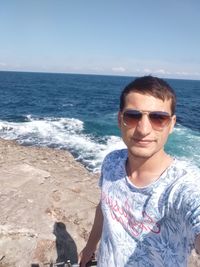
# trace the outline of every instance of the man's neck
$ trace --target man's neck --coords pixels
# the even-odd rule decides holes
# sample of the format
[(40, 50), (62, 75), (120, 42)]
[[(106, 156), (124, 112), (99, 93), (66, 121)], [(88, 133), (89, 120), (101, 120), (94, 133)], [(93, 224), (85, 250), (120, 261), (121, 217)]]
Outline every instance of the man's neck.
[(170, 166), (173, 160), (172, 158), (163, 151), (160, 151), (160, 153), (158, 153), (149, 158), (145, 158), (137, 157), (133, 156), (130, 152), (128, 155), (128, 159), (126, 167), (127, 174), (129, 178), (133, 184), (139, 187), (144, 187), (158, 179), (163, 172)]

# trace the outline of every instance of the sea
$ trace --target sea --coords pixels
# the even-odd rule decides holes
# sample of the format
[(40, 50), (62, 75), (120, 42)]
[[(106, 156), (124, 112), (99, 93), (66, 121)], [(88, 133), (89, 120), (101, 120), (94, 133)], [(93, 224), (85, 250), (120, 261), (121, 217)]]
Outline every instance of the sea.
[[(26, 146), (35, 146), (55, 148), (70, 151), (77, 161), (81, 162), (90, 172), (99, 172), (104, 158), (108, 153), (116, 149), (124, 148), (125, 146), (121, 138), (117, 123), (117, 116), (119, 105), (119, 99), (121, 90), (136, 77), (71, 74), (36, 73), (26, 72), (12, 72), (0, 71), (0, 137), (9, 140), (15, 140), (19, 143)], [(190, 80), (165, 79), (174, 89), (177, 95), (178, 102), (177, 107), (177, 123), (174, 131), (169, 138), (165, 148), (169, 154), (180, 159), (188, 160), (200, 167), (200, 81)]]

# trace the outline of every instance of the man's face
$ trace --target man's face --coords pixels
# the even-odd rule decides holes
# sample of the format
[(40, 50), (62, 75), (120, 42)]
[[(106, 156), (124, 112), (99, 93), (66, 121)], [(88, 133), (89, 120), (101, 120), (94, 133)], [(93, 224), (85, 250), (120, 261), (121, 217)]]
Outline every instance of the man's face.
[(172, 116), (169, 124), (162, 129), (156, 130), (153, 128), (151, 123), (147, 114), (143, 114), (142, 118), (138, 122), (135, 126), (131, 128), (124, 125), (121, 114), (128, 109), (135, 110), (148, 111), (160, 111), (169, 113), (171, 116), (171, 100), (167, 100), (163, 101), (150, 95), (145, 95), (134, 92), (130, 92), (126, 97), (125, 106), (123, 111), (119, 112), (118, 119), (119, 127), (121, 130), (123, 140), (127, 146), (129, 153), (133, 156), (137, 158), (149, 158), (158, 153), (163, 152), (165, 144), (169, 135), (172, 131), (176, 121), (176, 115)]

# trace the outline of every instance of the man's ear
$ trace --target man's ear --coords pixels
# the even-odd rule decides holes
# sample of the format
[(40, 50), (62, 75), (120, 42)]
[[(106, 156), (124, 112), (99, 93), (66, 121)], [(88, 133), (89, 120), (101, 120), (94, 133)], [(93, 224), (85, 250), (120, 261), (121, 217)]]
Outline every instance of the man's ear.
[(118, 126), (121, 130), (122, 117), (121, 116), (122, 114), (119, 110), (118, 115)]
[(170, 128), (170, 135), (173, 131), (174, 127), (176, 123), (176, 115), (173, 115), (172, 118)]

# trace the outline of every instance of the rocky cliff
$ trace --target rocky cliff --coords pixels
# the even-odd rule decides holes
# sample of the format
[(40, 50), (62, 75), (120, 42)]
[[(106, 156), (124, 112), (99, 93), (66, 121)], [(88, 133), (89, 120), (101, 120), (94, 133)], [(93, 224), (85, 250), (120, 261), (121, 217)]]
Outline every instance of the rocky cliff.
[[(72, 261), (76, 261), (76, 250), (79, 251), (83, 248), (88, 237), (88, 233), (92, 225), (95, 209), (99, 199), (99, 193), (97, 185), (97, 177), (89, 172), (80, 164), (73, 159), (72, 155), (64, 151), (56, 150), (45, 148), (26, 147), (18, 145), (11, 141), (0, 140), (0, 201), (1, 205), (0, 220), (0, 266), (18, 266), (23, 267), (31, 266), (31, 263), (43, 263), (53, 261), (58, 261), (68, 257), (72, 257)], [(70, 255), (64, 255), (67, 253), (62, 249), (70, 244), (70, 246), (67, 250)]]

